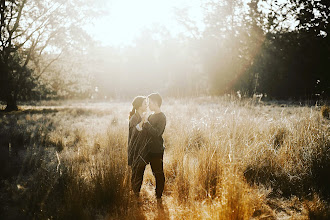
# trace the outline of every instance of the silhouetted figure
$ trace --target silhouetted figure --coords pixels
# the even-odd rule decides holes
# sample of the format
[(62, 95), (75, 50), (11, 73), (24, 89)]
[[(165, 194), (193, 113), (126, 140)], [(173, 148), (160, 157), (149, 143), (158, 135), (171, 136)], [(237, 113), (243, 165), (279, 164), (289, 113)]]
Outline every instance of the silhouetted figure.
[(147, 101), (146, 97), (142, 96), (136, 96), (132, 102), (133, 108), (131, 112), (130, 111), (129, 122), (128, 148), (128, 164), (132, 169), (132, 177), (131, 182), (133, 191), (138, 195), (139, 191), (139, 187), (137, 190), (136, 181), (136, 175), (139, 164), (144, 163), (147, 159), (148, 150), (147, 147), (147, 140), (146, 131), (139, 131), (136, 126), (143, 120), (145, 121), (144, 116), (145, 112), (147, 109)]
[(133, 110), (137, 108), (136, 113), (131, 113), (132, 117), (130, 118), (129, 129), (128, 163), (132, 168), (132, 187), (135, 194), (139, 196), (140, 189), (142, 184), (145, 166), (150, 163), (152, 171), (156, 180), (156, 195), (157, 199), (161, 199), (164, 188), (165, 178), (163, 170), (163, 160), (164, 148), (162, 135), (165, 129), (166, 123), (166, 118), (163, 112), (161, 112), (160, 107), (162, 103), (162, 98), (158, 93), (154, 93), (148, 96), (149, 106), (149, 110), (155, 112), (146, 119), (143, 114), (144, 110), (144, 100), (135, 98), (133, 102)]

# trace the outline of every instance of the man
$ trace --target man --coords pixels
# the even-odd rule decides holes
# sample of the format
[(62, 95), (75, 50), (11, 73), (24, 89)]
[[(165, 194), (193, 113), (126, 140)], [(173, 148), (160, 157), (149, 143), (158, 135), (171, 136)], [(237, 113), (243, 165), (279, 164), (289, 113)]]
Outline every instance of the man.
[(147, 160), (140, 163), (138, 167), (137, 171), (134, 176), (135, 182), (133, 190), (138, 193), (142, 184), (144, 171), (146, 165), (150, 163), (152, 170), (156, 180), (156, 195), (157, 199), (161, 199), (164, 188), (165, 180), (163, 169), (163, 156), (165, 147), (163, 146), (164, 141), (162, 136), (164, 132), (166, 124), (166, 117), (164, 113), (160, 109), (162, 102), (161, 96), (157, 93), (153, 93), (148, 96), (149, 109), (154, 113), (149, 116), (147, 120), (143, 120), (136, 126), (138, 130), (145, 131), (148, 138), (147, 147), (148, 151)]

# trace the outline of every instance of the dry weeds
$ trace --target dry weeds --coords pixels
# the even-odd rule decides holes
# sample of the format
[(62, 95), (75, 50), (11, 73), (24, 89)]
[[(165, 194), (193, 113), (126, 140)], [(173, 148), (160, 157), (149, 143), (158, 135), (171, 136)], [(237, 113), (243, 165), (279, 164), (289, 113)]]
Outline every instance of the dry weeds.
[(166, 183), (162, 206), (157, 205), (154, 193), (155, 182), (149, 166), (146, 171), (140, 201), (132, 197), (130, 186), (130, 170), (127, 164), (127, 128), (130, 103), (121, 102), (117, 103), (64, 106), (23, 107), (22, 111), (5, 114), (0, 112), (1, 182), (1, 219), (14, 218), (51, 219), (285, 219), (329, 218), (329, 208), (330, 132), (329, 120), (316, 107), (298, 106), (283, 107), (279, 105), (263, 103), (256, 104), (250, 101), (207, 98), (165, 100), (163, 110), (167, 116), (167, 125), (164, 137), (166, 145), (164, 164)]

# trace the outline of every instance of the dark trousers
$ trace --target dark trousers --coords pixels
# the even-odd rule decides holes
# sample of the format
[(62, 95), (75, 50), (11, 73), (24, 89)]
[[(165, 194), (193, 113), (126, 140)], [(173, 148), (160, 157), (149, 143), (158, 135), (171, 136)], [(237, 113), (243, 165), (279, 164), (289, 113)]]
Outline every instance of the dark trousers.
[(142, 159), (138, 160), (132, 167), (132, 177), (131, 182), (134, 193), (138, 194), (140, 191), (141, 186), (143, 181), (143, 177), (146, 165), (150, 163), (153, 174), (155, 176), (156, 182), (156, 197), (161, 199), (163, 191), (164, 190), (165, 178), (163, 170), (163, 154), (160, 155), (151, 155), (149, 156), (147, 161), (143, 161)]

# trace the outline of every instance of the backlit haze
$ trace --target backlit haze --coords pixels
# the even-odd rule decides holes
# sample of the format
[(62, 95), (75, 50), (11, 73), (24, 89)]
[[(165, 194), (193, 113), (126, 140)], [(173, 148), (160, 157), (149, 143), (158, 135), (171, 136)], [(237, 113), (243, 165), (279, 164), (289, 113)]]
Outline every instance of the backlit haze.
[[(259, 2), (258, 7), (252, 7), (249, 0), (235, 1), (209, 0), (205, 1), (199, 0), (116, 0), (108, 1), (104, 0), (103, 10), (105, 15), (97, 18), (85, 27), (86, 30), (97, 43), (90, 48), (82, 69), (92, 75), (93, 80), (90, 80), (95, 88), (95, 95), (99, 97), (121, 96), (143, 94), (157, 91), (165, 95), (187, 95), (224, 94), (238, 89), (234, 88), (237, 83), (248, 69), (263, 43), (266, 30), (261, 28), (267, 28), (271, 31), (278, 31), (273, 28), (290, 27), (291, 15), (285, 12), (285, 22), (278, 17), (280, 24), (273, 27), (266, 25), (265, 17), (259, 19), (250, 11), (259, 10), (269, 13), (270, 4), (273, 10), (279, 10), (280, 4), (284, 4), (285, 0), (280, 0), (274, 5), (271, 0)], [(259, 77), (253, 71), (250, 79), (254, 92), (258, 91)], [(254, 22), (259, 22), (258, 27), (254, 26)], [(280, 10), (286, 10), (285, 6)]]
[(110, 0), (105, 3), (105, 9), (107, 15), (94, 21), (94, 24), (87, 27), (88, 31), (95, 40), (99, 41), (103, 45), (119, 46), (132, 45), (135, 38), (138, 37), (142, 30), (158, 26), (162, 26), (169, 30), (171, 35), (175, 36), (186, 31), (185, 28), (176, 21), (174, 11), (177, 9), (187, 9), (189, 17), (190, 17), (196, 21), (199, 28), (203, 30), (203, 25), (202, 21), (203, 17), (201, 3), (199, 0), (191, 1), (193, 0), (165, 0), (167, 1), (159, 0)]

